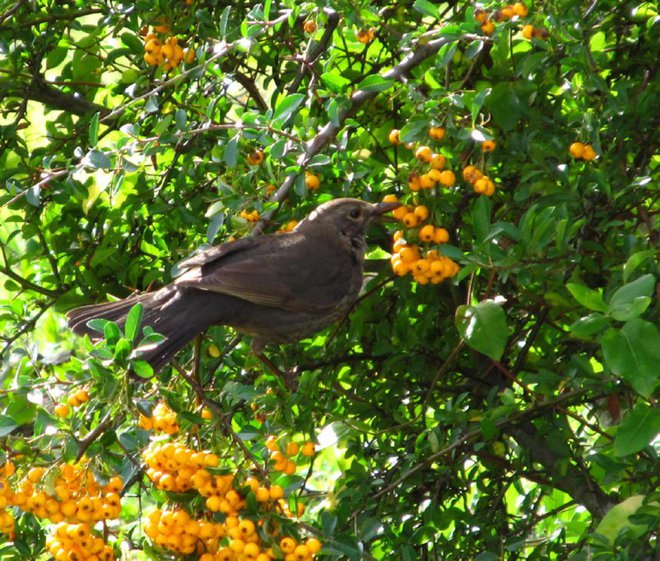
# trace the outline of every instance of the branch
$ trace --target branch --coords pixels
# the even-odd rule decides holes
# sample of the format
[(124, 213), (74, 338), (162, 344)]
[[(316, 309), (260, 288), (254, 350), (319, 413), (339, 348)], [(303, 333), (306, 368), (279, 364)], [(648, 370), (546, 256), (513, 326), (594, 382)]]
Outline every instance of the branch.
[[(330, 122), (323, 127), (320, 132), (307, 143), (304, 153), (299, 156), (297, 163), (303, 169), (314, 156), (321, 152), (323, 148), (333, 140), (348, 118), (357, 112), (360, 107), (378, 95), (379, 92), (371, 90), (357, 90), (351, 96), (349, 106), (339, 111), (336, 123)], [(382, 75), (383, 79), (387, 80), (404, 81), (407, 74), (424, 61), (438, 52), (445, 45), (458, 39), (455, 38), (440, 37), (420, 45), (397, 65)], [(272, 196), (271, 200), (280, 203), (286, 198), (300, 172), (295, 170), (287, 176), (281, 186)], [(269, 222), (277, 209), (264, 213), (263, 218), (253, 232), (259, 232), (265, 224)], [(463, 39), (479, 40), (484, 41), (490, 39), (479, 36), (468, 34), (461, 37)]]
[(585, 507), (595, 518), (601, 518), (614, 504), (608, 495), (596, 484), (587, 471), (579, 469), (571, 463), (565, 463), (566, 457), (560, 455), (551, 450), (535, 428), (530, 424), (523, 426), (511, 427), (507, 432), (518, 442), (520, 446), (528, 450), (532, 461), (541, 464), (552, 478), (554, 486), (563, 491)]

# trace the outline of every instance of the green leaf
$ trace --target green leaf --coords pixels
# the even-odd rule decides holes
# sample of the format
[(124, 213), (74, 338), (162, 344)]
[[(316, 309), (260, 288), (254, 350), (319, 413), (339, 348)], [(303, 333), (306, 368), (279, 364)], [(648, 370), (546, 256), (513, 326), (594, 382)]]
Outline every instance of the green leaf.
[(225, 146), (224, 155), (224, 160), (228, 167), (232, 168), (236, 167), (237, 160), (238, 154), (238, 142), (240, 136), (236, 135), (229, 140)]
[(143, 360), (135, 360), (131, 362), (133, 372), (140, 377), (146, 379), (150, 378), (154, 376), (154, 371), (150, 364)]
[(621, 531), (626, 528), (632, 531), (634, 535), (641, 536), (644, 531), (645, 527), (631, 523), (628, 518), (635, 513), (644, 503), (645, 495), (636, 495), (626, 499), (620, 503), (612, 507), (603, 517), (596, 529), (596, 533), (606, 537), (610, 543), (613, 543)]
[(576, 301), (583, 306), (591, 310), (602, 312), (607, 312), (608, 308), (603, 298), (601, 293), (589, 288), (583, 284), (575, 283), (567, 283), (566, 287)]
[(626, 262), (623, 269), (623, 279), (626, 283), (630, 277), (635, 270), (643, 263), (650, 258), (654, 257), (657, 253), (657, 251), (652, 249), (638, 252), (630, 256), (630, 257)]
[(468, 345), (479, 352), (495, 360), (499, 360), (503, 354), (508, 338), (508, 327), (504, 311), (500, 305), (491, 300), (485, 300), (474, 306), (458, 306), (455, 318), (457, 329)]
[(588, 339), (595, 334), (599, 332), (607, 326), (609, 322), (606, 316), (598, 312), (593, 313), (581, 318), (572, 324), (569, 328), (572, 335), (577, 338)]
[(128, 313), (124, 329), (125, 335), (127, 339), (133, 342), (135, 341), (143, 316), (144, 310), (142, 304), (138, 303), (132, 307)]
[(619, 288), (612, 296), (609, 302), (608, 311), (610, 316), (619, 321), (627, 321), (641, 315), (649, 306), (655, 285), (655, 279), (653, 275), (648, 274), (639, 278), (634, 281)]
[(606, 363), (612, 372), (624, 379), (643, 397), (650, 398), (658, 384), (660, 357), (660, 334), (657, 327), (653, 323), (637, 318), (626, 323), (620, 330), (612, 328), (608, 329), (600, 340)]
[(378, 75), (370, 75), (359, 83), (358, 88), (359, 90), (368, 91), (382, 92), (387, 90), (394, 84), (394, 80), (390, 79), (386, 79)]
[(273, 121), (278, 120), (282, 122), (286, 121), (296, 110), (305, 98), (305, 94), (291, 94), (280, 101), (276, 108), (273, 117)]
[(99, 113), (96, 113), (91, 117), (88, 133), (89, 142), (91, 146), (95, 146), (98, 142), (99, 120)]
[(108, 169), (112, 167), (111, 161), (109, 157), (103, 152), (99, 150), (92, 150), (88, 152), (83, 160), (84, 163), (89, 166), (96, 169)]
[(328, 72), (321, 75), (321, 79), (327, 88), (336, 93), (340, 93), (350, 84), (350, 80), (342, 76), (336, 72)]
[(0, 438), (4, 437), (11, 433), (18, 426), (13, 418), (9, 416), (5, 415), (0, 415)]
[(400, 131), (400, 138), (401, 142), (406, 143), (417, 140), (422, 132), (428, 130), (428, 119), (425, 117), (415, 117), (408, 122)]
[(615, 456), (624, 456), (635, 453), (645, 448), (660, 432), (660, 409), (651, 407), (644, 403), (638, 403), (623, 419), (618, 429), (614, 442), (613, 449)]
[(424, 15), (429, 16), (433, 18), (438, 18), (438, 7), (432, 3), (427, 0), (416, 0), (412, 8)]

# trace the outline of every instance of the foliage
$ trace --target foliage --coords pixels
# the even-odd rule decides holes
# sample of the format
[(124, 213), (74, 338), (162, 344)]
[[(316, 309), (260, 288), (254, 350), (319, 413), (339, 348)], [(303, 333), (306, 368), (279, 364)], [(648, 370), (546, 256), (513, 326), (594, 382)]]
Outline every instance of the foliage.
[[(500, 559), (651, 559), (658, 548), (658, 398), (657, 211), (657, 15), (651, 2), (528, 2), (525, 10), (497, 3), (364, 1), (230, 3), (202, 0), (116, 3), (31, 1), (0, 2), (0, 436), (2, 443), (0, 486), (0, 560), (66, 558), (57, 548), (74, 540), (60, 524), (67, 517), (37, 510), (58, 493), (57, 478), (73, 467), (91, 475), (65, 478), (59, 488), (100, 500), (95, 536), (102, 536), (122, 559), (163, 559), (166, 544), (155, 541), (161, 514), (177, 508), (229, 530), (236, 516), (262, 523), (257, 532), (277, 559), (287, 555), (281, 536), (320, 538), (324, 559)], [(138, 308), (124, 331), (112, 324), (101, 325), (105, 338), (96, 345), (70, 335), (63, 314), (75, 306), (160, 285), (176, 274), (172, 266), (200, 247), (259, 230), (277, 231), (329, 198), (352, 196), (374, 201), (393, 194), (412, 208), (427, 207), (428, 219), (373, 227), (364, 296), (345, 322), (301, 343), (268, 351), (280, 370), (297, 375), (292, 389), (252, 357), (248, 343), (220, 325), (179, 356), (178, 365), (155, 375), (130, 355), (142, 339)], [(229, 476), (237, 504), (228, 500), (229, 487), (210, 505), (197, 487), (174, 491), (148, 471), (143, 454), (167, 440), (199, 459), (215, 478)], [(398, 238), (459, 263), (456, 277), (411, 276), (389, 237), (399, 227)], [(314, 458), (291, 454), (274, 470), (271, 434), (286, 452), (287, 442), (318, 441)], [(432, 154), (442, 154), (454, 176), (419, 188)], [(184, 48), (170, 62), (145, 49), (144, 36), (155, 29), (164, 45)], [(449, 243), (422, 242), (422, 222), (447, 229)], [(122, 515), (103, 510), (118, 482), (121, 477)], [(287, 508), (272, 497), (257, 501), (258, 489), (283, 487)], [(169, 435), (154, 436), (152, 423), (166, 409)], [(464, 171), (470, 164), (492, 181), (491, 185)], [(32, 507), (15, 504), (21, 484)]]

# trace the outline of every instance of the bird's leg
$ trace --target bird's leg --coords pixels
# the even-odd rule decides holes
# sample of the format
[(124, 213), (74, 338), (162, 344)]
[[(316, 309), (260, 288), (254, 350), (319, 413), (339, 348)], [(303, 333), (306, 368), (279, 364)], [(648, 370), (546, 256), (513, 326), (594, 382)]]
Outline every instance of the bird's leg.
[(255, 351), (255, 356), (272, 372), (282, 380), (289, 391), (294, 392), (297, 390), (298, 381), (297, 378), (292, 371), (286, 370), (284, 372), (260, 351)]

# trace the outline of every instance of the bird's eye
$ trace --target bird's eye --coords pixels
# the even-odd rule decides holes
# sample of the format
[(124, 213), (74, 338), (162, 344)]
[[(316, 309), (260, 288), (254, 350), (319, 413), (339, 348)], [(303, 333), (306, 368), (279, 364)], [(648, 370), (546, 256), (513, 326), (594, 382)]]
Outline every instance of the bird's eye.
[(361, 209), (357, 208), (353, 208), (349, 213), (350, 217), (356, 219), (361, 216)]

